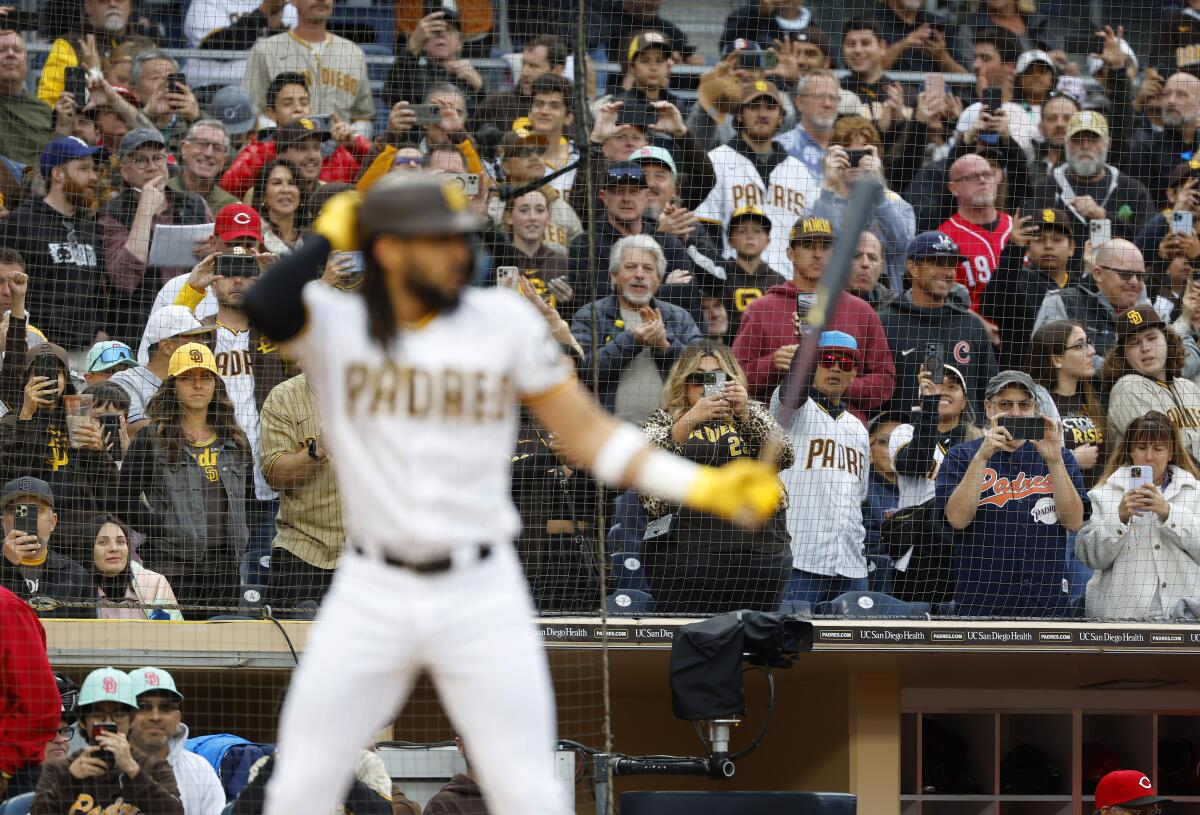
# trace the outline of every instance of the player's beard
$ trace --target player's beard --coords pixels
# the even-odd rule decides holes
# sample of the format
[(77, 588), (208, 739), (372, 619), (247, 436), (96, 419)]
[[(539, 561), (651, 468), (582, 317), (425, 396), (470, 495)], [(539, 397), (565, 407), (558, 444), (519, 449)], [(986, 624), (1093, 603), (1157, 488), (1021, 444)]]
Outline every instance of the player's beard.
[[(424, 303), (433, 311), (441, 313), (450, 313), (457, 308), (461, 300), (461, 285), (454, 286), (451, 291), (441, 287), (419, 274), (414, 274), (411, 269), (405, 278), (404, 285), (412, 296)], [(464, 285), (470, 271), (463, 270)]]

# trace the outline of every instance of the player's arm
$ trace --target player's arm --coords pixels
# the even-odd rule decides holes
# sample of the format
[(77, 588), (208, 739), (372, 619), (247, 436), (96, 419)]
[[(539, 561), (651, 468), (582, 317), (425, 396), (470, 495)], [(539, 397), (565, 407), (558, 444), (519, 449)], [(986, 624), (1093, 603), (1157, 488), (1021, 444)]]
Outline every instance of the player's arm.
[(778, 508), (782, 492), (774, 468), (766, 462), (741, 459), (719, 468), (705, 467), (651, 446), (640, 431), (608, 414), (578, 383), (573, 382), (527, 401), (528, 405), (542, 424), (561, 440), (569, 458), (609, 485), (624, 489), (631, 488), (747, 524), (758, 524), (769, 518)]

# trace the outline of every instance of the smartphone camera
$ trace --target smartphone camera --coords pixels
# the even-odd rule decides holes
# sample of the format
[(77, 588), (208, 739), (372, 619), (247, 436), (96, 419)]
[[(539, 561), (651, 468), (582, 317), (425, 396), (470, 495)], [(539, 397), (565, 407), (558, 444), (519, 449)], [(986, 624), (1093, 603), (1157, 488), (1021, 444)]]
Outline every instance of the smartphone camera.
[(724, 385), (726, 380), (726, 374), (722, 371), (707, 371), (703, 373), (704, 397), (718, 396), (722, 394)]
[(109, 450), (112, 460), (118, 462), (122, 460), (122, 450), (120, 440), (120, 416), (116, 414), (101, 414), (97, 418), (100, 423), (104, 446)]
[[(118, 733), (117, 726), (113, 723), (100, 723), (93, 726), (91, 732), (91, 740), (93, 744), (99, 744), (98, 737), (101, 732)], [(114, 766), (114, 757), (111, 751), (102, 749), (93, 754), (94, 756), (104, 761), (110, 768)]]
[(931, 343), (926, 347), (926, 357), (924, 361), (924, 368), (929, 374), (933, 383), (940, 386), (944, 381), (945, 370), (944, 369), (944, 348), (941, 344)]
[(870, 155), (870, 151), (865, 149), (847, 149), (846, 151), (849, 161), (849, 168), (856, 168), (860, 166), (861, 161), (865, 156)]
[(257, 277), (260, 271), (257, 259), (254, 255), (230, 253), (218, 255), (216, 259), (216, 274), (222, 277)]

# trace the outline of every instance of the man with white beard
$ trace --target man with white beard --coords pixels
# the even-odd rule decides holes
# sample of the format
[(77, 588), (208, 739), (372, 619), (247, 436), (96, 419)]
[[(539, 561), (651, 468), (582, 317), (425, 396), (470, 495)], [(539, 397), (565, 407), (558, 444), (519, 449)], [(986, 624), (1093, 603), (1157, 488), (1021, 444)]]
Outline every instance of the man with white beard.
[(778, 137), (777, 142), (789, 155), (803, 163), (818, 184), (822, 180), (824, 159), (838, 114), (840, 86), (836, 77), (831, 71), (817, 70), (803, 77), (798, 83), (795, 104), (798, 120), (794, 128)]
[(1132, 240), (1138, 233), (1142, 225), (1155, 211), (1149, 192), (1140, 181), (1107, 163), (1110, 141), (1108, 124), (1103, 115), (1094, 111), (1082, 111), (1072, 115), (1066, 128), (1065, 151), (1066, 162), (1055, 168), (1046, 180), (1035, 186), (1023, 209), (1062, 208), (1070, 214), (1074, 222), (1074, 240), (1081, 246), (1090, 239), (1090, 221), (1108, 219), (1111, 225), (1111, 237)]
[[(77, 65), (98, 72), (114, 47), (128, 39), (135, 37), (152, 41), (155, 35), (144, 19), (133, 17), (133, 0), (81, 0), (81, 26), (73, 19), (68, 27), (73, 31), (84, 30), (84, 35), (72, 34), (55, 40), (42, 70), (37, 87), (37, 96), (53, 108), (64, 89), (65, 68)], [(85, 47), (89, 40), (93, 42), (95, 48)]]
[(1182, 161), (1183, 154), (1200, 154), (1200, 79), (1190, 73), (1178, 72), (1168, 78), (1162, 90), (1163, 128), (1159, 133), (1149, 129), (1135, 137), (1131, 151), (1131, 170), (1147, 187), (1160, 206), (1168, 205), (1165, 195), (1170, 172)]

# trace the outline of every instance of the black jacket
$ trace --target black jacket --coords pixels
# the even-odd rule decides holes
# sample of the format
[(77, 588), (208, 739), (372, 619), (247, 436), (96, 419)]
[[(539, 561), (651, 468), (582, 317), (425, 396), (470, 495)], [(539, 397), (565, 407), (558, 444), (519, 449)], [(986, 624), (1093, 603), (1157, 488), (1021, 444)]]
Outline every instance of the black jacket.
[(51, 549), (42, 567), (22, 567), (13, 565), (6, 558), (0, 557), (0, 585), (31, 604), (42, 618), (86, 618), (95, 616), (95, 611), (76, 606), (54, 608), (59, 603), (86, 603), (95, 600), (95, 592), (90, 574), (77, 562)]
[(389, 109), (398, 101), (407, 101), (413, 104), (423, 103), (430, 87), (436, 84), (447, 83), (457, 86), (466, 98), (468, 115), (480, 106), (483, 97), (469, 85), (448, 72), (435, 61), (424, 55), (414, 56), (402, 47), (398, 47), (395, 59), (387, 74), (383, 87), (382, 98)]
[(912, 303), (911, 292), (907, 292), (879, 309), (879, 317), (894, 357), (896, 367), (895, 390), (889, 408), (906, 416), (920, 401), (917, 374), (930, 344), (941, 344), (944, 349), (944, 361), (958, 369), (966, 381), (968, 402), (978, 415), (982, 415), (982, 404), (987, 381), (999, 371), (986, 329), (977, 314), (953, 301), (934, 309), (919, 308)]
[(1193, 154), (1200, 154), (1200, 135), (1190, 143), (1185, 141), (1181, 132), (1172, 128), (1164, 128), (1161, 132), (1141, 131), (1134, 136), (1130, 159), (1124, 166), (1145, 185), (1158, 205), (1162, 206), (1167, 204), (1165, 192), (1170, 172), (1180, 164), (1186, 161), (1185, 154), (1190, 158)]
[[(1111, 224), (1112, 237), (1133, 240), (1144, 224), (1155, 212), (1151, 197), (1145, 186), (1135, 178), (1124, 172), (1118, 173), (1116, 186), (1109, 195), (1113, 168), (1110, 164), (1101, 181), (1085, 183), (1067, 173), (1067, 180), (1071, 185), (1076, 196), (1090, 195), (1097, 203), (1104, 207)], [(1051, 207), (1062, 209), (1073, 217), (1076, 244), (1081, 247), (1090, 239), (1090, 230), (1087, 221), (1074, 216), (1074, 212), (1062, 199), (1063, 192), (1052, 175), (1049, 179), (1035, 186), (1025, 203), (1024, 210), (1035, 210)]]
[(101, 281), (103, 257), (96, 220), (91, 212), (80, 209), (69, 219), (40, 200), (27, 198), (8, 218), (0, 222), (0, 245), (18, 250), (24, 259), (30, 280), (26, 306), (34, 324), (42, 328), (50, 341), (72, 350), (87, 348), (93, 341), (98, 324), (98, 317), (104, 310)]
[[(1058, 289), (1057, 284), (1043, 271), (1025, 262), (1026, 248), (1010, 242), (1000, 256), (998, 269), (984, 290), (980, 306), (980, 313), (999, 327), (1001, 346), (998, 356), (1000, 368), (1026, 370), (1026, 355), (1039, 308), (1047, 292)], [(1068, 282), (1074, 282), (1075, 275), (1070, 273)]]

